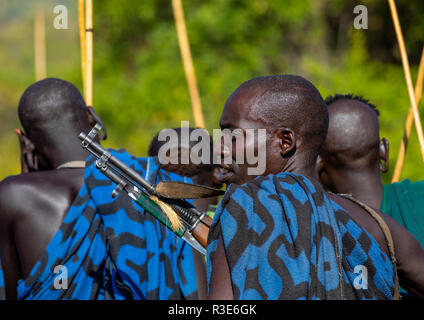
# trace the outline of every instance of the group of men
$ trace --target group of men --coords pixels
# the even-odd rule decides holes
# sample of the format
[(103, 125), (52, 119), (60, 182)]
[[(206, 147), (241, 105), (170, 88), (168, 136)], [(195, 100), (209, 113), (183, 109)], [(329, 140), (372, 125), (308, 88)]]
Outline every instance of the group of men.
[[(394, 299), (404, 296), (424, 299), (424, 220), (420, 212), (420, 197), (424, 192), (421, 182), (404, 182), (383, 187), (379, 173), (388, 169), (388, 141), (380, 138), (376, 108), (366, 100), (353, 95), (335, 95), (325, 101), (312, 83), (302, 77), (293, 75), (275, 75), (255, 78), (242, 83), (226, 100), (220, 121), (220, 128), (245, 133), (249, 130), (266, 129), (266, 139), (244, 139), (242, 144), (231, 141), (229, 148), (223, 142), (219, 157), (232, 160), (215, 165), (211, 163), (164, 165), (158, 156), (162, 143), (156, 135), (150, 146), (148, 158), (135, 157), (124, 150), (109, 150), (112, 154), (135, 170), (154, 185), (161, 181), (179, 181), (219, 188), (226, 184), (226, 192), (216, 208), (208, 236), (207, 254), (205, 258), (138, 206), (124, 193), (113, 199), (110, 194), (116, 186), (95, 167), (94, 160), (80, 145), (78, 133), (89, 131), (94, 124), (101, 121), (92, 108), (86, 106), (77, 88), (68, 82), (58, 79), (46, 79), (29, 86), (20, 99), (18, 113), (24, 132), (17, 130), (21, 146), (22, 174), (8, 177), (0, 183), (0, 298), (13, 299)], [(253, 146), (255, 153), (265, 149), (265, 172), (257, 176), (249, 171), (255, 164), (248, 161), (240, 162), (238, 156)], [(196, 199), (193, 204), (204, 212), (220, 199)], [(209, 160), (217, 156), (211, 153)]]

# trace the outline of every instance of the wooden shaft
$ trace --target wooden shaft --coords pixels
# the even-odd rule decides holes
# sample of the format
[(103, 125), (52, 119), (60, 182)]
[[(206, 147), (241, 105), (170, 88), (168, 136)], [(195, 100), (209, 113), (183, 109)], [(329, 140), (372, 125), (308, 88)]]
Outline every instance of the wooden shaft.
[[(400, 181), (400, 177), (403, 167), (407, 146), (412, 128), (414, 119), (412, 106), (410, 106), (407, 117), (403, 136), (398, 154), (396, 163), (394, 171), (392, 178), (392, 183)], [(423, 48), (419, 65), (418, 72), (415, 89), (415, 99), (417, 106), (418, 106), (422, 97), (423, 86), (424, 74), (424, 46)]]
[(86, 96), (85, 98), (87, 106), (93, 106), (93, 0), (86, 0), (86, 6), (85, 10), (86, 16), (86, 21), (85, 25), (86, 31), (86, 74)]
[(35, 74), (35, 80), (37, 81), (46, 78), (46, 54), (45, 31), (45, 20), (43, 11), (41, 9), (36, 12), (34, 22), (34, 52)]
[(81, 54), (81, 68), (82, 72), (83, 88), (84, 96), (86, 99), (86, 94), (87, 90), (86, 85), (86, 41), (85, 20), (85, 15), (84, 4), (85, 6), (84, 0), (78, 0), (78, 5), (79, 27), (80, 42)]
[(403, 37), (395, 4), (394, 0), (388, 0), (395, 29), (396, 34), (398, 43), (400, 49), (403, 67), (410, 101), (413, 111), (414, 120), (420, 146), (422, 159), (424, 163), (424, 138), (419, 114), (417, 106), (415, 99), (411, 76), (410, 72), (408, 59), (405, 46)]
[(188, 38), (185, 22), (183, 8), (181, 0), (172, 0), (172, 4), (178, 39), (181, 54), (186, 77), (186, 79), (192, 104), (192, 108), (195, 124), (196, 127), (205, 128), (205, 124), (203, 115), (200, 97), (198, 90), (197, 82), (191, 53)]
[(196, 240), (205, 248), (207, 247), (207, 240), (209, 231), (209, 227), (211, 223), (211, 218), (205, 215), (204, 219), (203, 219), (205, 223), (201, 222), (199, 222), (195, 229), (191, 232)]

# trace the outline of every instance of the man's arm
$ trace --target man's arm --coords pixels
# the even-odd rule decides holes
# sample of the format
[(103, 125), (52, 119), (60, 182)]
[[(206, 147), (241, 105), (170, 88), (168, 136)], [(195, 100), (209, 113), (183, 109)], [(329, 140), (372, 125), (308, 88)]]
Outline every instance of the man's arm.
[(21, 277), (17, 250), (15, 245), (14, 226), (13, 220), (14, 212), (10, 205), (10, 193), (13, 192), (9, 183), (10, 178), (3, 180), (0, 184), (0, 251), (1, 267), (4, 276), (6, 296), (7, 299), (17, 299), (17, 282)]
[(213, 260), (208, 299), (211, 300), (234, 300), (232, 285), (229, 267), (228, 262), (223, 245), (223, 240), (221, 235), (218, 241), (217, 249), (214, 255), (214, 259)]
[(203, 255), (199, 252), (196, 249), (192, 248), (194, 266), (195, 268), (197, 285), (198, 299), (201, 300), (205, 300), (207, 297), (207, 290), (206, 269), (205, 260)]
[(394, 244), (395, 254), (397, 261), (398, 273), (400, 285), (406, 290), (417, 297), (417, 298), (424, 299), (424, 250), (416, 239), (401, 225), (394, 219), (388, 215), (382, 214), (382, 216), (390, 229)]

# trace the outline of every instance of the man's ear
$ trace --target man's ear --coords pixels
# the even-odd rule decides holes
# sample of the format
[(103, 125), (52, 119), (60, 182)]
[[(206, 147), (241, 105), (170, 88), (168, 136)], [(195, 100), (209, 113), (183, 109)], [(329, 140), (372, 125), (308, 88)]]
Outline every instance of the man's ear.
[(316, 172), (319, 178), (320, 173), (324, 168), (324, 162), (319, 154), (318, 155), (316, 163)]
[(106, 140), (107, 136), (107, 132), (104, 124), (99, 116), (98, 116), (93, 107), (89, 106), (87, 106), (87, 110), (88, 118), (89, 121), (91, 126), (94, 127), (95, 124), (98, 123), (102, 126), (102, 129), (103, 133), (101, 137), (100, 136), (100, 140)]
[(386, 173), (388, 172), (389, 168), (389, 143), (387, 139), (386, 138), (382, 138), (380, 141), (379, 146), (379, 158), (380, 164), (379, 162), (380, 170), (381, 172)]
[(32, 171), (38, 171), (38, 161), (37, 157), (35, 153), (35, 147), (31, 140), (27, 137), (23, 131), (19, 129), (15, 129), (15, 133), (17, 134), (19, 140), (21, 152), (21, 172), (26, 173)]
[(278, 132), (279, 145), (280, 149), (280, 153), (283, 157), (287, 157), (293, 154), (296, 148), (296, 136), (294, 132), (294, 131), (289, 128), (280, 128)]

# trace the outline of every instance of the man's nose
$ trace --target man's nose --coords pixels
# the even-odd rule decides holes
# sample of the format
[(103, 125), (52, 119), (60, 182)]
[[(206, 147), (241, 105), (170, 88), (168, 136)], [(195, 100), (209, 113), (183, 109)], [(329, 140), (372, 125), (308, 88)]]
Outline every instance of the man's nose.
[(228, 145), (225, 144), (225, 140), (224, 137), (220, 137), (222, 138), (214, 144), (214, 157), (217, 159), (219, 164), (222, 160), (223, 159), (227, 157), (231, 157), (231, 151)]
[(225, 157), (231, 156), (231, 150), (229, 146), (229, 145), (225, 143), (227, 142), (228, 144), (228, 140), (230, 139), (225, 139), (223, 135), (221, 138), (221, 154), (224, 158)]

